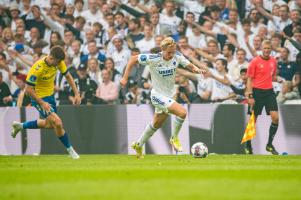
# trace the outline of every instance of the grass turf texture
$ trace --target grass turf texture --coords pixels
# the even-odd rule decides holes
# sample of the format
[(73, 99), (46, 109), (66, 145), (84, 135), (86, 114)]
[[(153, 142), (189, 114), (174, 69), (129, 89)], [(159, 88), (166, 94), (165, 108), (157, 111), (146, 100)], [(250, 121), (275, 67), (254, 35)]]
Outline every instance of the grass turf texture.
[(145, 159), (139, 160), (132, 156), (122, 155), (82, 155), (80, 160), (72, 160), (66, 156), (0, 156), (0, 200), (13, 199), (47, 200), (58, 199), (85, 199), (101, 199), (105, 200), (118, 199), (164, 200), (189, 199), (274, 199), (301, 199), (301, 156), (256, 156), (234, 155), (213, 155), (203, 159), (196, 159), (188, 155), (176, 156), (169, 156), (147, 155)]

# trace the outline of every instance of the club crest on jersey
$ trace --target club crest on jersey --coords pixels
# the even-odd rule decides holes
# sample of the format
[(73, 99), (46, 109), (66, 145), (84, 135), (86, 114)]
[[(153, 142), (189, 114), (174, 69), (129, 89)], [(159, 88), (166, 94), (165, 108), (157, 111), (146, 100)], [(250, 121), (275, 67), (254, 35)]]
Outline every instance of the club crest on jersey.
[(29, 79), (31, 82), (35, 82), (37, 79), (38, 78), (34, 75), (31, 75)]
[(147, 60), (147, 56), (145, 55), (141, 55), (140, 60), (142, 61), (146, 61)]
[(176, 61), (175, 62), (174, 60), (173, 65), (176, 66)]

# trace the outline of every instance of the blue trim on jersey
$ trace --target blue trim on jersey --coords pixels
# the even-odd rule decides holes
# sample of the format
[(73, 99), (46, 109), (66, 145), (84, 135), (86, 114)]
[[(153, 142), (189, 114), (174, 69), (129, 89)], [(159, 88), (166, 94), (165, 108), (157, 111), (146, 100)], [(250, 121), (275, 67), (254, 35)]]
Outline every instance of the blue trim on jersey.
[(36, 101), (32, 100), (32, 106), (33, 106), (37, 109), (40, 114), (40, 118), (45, 119), (52, 113), (57, 113), (57, 109), (55, 100), (54, 95), (50, 96), (49, 96), (42, 98), (42, 100), (50, 104), (51, 108), (52, 109), (48, 112), (44, 111), (42, 108)]
[(178, 51), (176, 51), (176, 55), (181, 56), (183, 54)]
[(30, 82), (26, 81), (26, 84), (31, 86), (35, 86), (35, 84)]

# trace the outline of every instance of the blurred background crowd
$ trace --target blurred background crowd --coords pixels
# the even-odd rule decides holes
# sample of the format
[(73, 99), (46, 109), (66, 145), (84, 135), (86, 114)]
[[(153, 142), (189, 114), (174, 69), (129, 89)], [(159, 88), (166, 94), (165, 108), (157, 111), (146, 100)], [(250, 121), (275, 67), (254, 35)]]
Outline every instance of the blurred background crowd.
[[(301, 0), (167, 0), (35, 0), (0, 0), (0, 106), (30, 106), (30, 99), (24, 92), (26, 75), (33, 63), (47, 54), (52, 46), (57, 45), (63, 46), (67, 55), (65, 61), (80, 91), (83, 105), (100, 104), (136, 104), (151, 103), (149, 98), (152, 84), (149, 74), (148, 66), (137, 64), (131, 74), (127, 88), (121, 88), (119, 82), (130, 56), (142, 53), (160, 53), (160, 42), (167, 36), (173, 37), (178, 42), (178, 50), (197, 66), (204, 65), (212, 69), (205, 76), (192, 73), (180, 67), (177, 72), (176, 81), (177, 92), (175, 98), (180, 103), (226, 103), (233, 104), (246, 102), (244, 94), (247, 68), (250, 60), (261, 53), (261, 42), (268, 38), (272, 44), (272, 54), (278, 61), (278, 76), (274, 83), (274, 89), (279, 103), (300, 102), (301, 83), (300, 79), (301, 63), (301, 20), (300, 16), (301, 8)], [(60, 106), (71, 104), (73, 96), (72, 91), (62, 74), (58, 74), (55, 81), (55, 96)]]

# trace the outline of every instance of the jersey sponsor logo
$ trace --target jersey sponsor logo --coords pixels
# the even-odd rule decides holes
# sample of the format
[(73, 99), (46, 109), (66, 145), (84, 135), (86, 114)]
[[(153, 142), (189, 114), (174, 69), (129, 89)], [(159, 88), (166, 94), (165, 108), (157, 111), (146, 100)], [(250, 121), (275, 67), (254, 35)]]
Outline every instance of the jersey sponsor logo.
[(163, 75), (163, 77), (169, 76), (173, 75), (176, 70), (177, 69), (169, 69), (167, 70), (159, 70), (159, 74)]
[(164, 106), (166, 104), (158, 98), (154, 96), (152, 96), (152, 99), (153, 101), (158, 103), (159, 104)]
[(154, 54), (156, 55), (151, 54), (153, 55), (149, 55), (149, 59), (155, 59), (160, 57), (160, 54)]
[(146, 61), (147, 60), (147, 56), (145, 55), (141, 55), (140, 60), (142, 61)]
[(31, 82), (35, 82), (37, 79), (38, 78), (34, 75), (31, 75), (29, 79)]
[(181, 56), (183, 55), (178, 51), (176, 51), (176, 55)]

